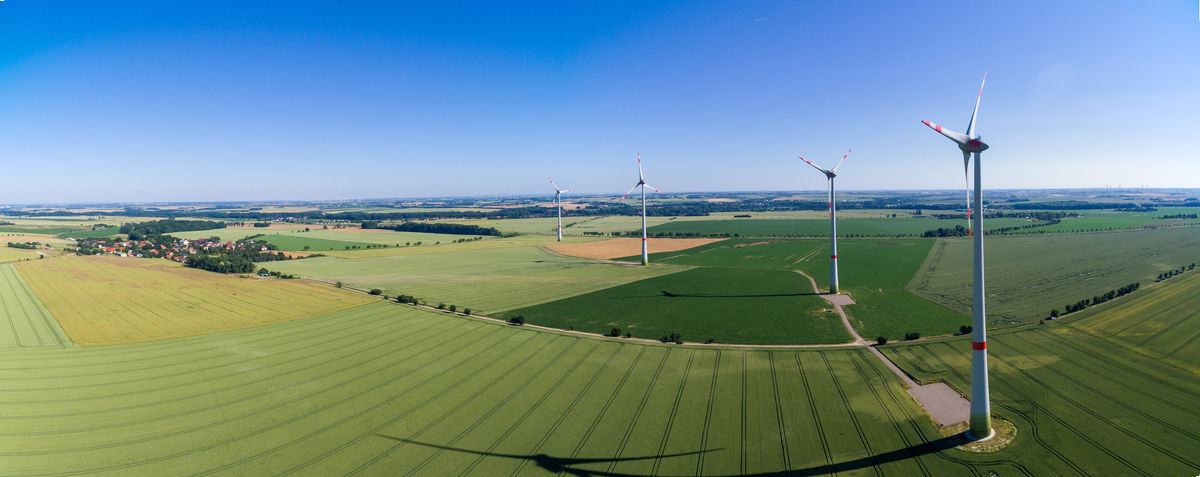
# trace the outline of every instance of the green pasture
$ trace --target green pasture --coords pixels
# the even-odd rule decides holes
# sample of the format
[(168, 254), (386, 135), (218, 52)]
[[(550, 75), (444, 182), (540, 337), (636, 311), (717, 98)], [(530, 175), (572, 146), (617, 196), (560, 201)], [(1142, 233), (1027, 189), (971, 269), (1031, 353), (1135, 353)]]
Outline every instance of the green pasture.
[(366, 248), (374, 244), (359, 242), (352, 242), (324, 239), (306, 236), (298, 234), (270, 234), (255, 239), (277, 246), (280, 250), (289, 251), (312, 251), (347, 250), (355, 248)]
[(63, 347), (72, 346), (70, 339), (25, 282), (12, 264), (0, 264), (0, 349), (23, 347)]
[[(1017, 440), (1000, 454), (1021, 462), (1025, 475), (1139, 475), (1144, 476), (1193, 475), (1200, 469), (1200, 388), (1195, 369), (1180, 369), (1091, 332), (1081, 332), (1087, 321), (1106, 315), (1107, 311), (1080, 320), (1067, 327), (1053, 322), (1031, 328), (990, 333), (988, 339), (990, 386), (993, 413), (1017, 424)], [(965, 394), (970, 388), (971, 345), (966, 337), (911, 344), (889, 345), (879, 349), (908, 373), (921, 381), (943, 380)], [(1128, 325), (1163, 319), (1165, 324), (1175, 322), (1177, 317), (1170, 312), (1117, 318)], [(1191, 325), (1189, 333), (1194, 340), (1196, 327)]]
[[(0, 349), (0, 404), (5, 410), (0, 435), (3, 474), (106, 473), (125, 475), (234, 474), (411, 475), (718, 475), (779, 473), (905, 476), (920, 475), (1012, 475), (1056, 465), (1041, 447), (1032, 431), (1016, 450), (979, 457), (952, 448), (908, 396), (897, 378), (864, 349), (819, 351), (692, 348), (583, 337), (491, 323), (382, 302), (317, 317), (244, 330), (155, 342), (80, 349)], [(1169, 462), (1150, 469), (1178, 470)]]
[[(881, 335), (896, 340), (910, 332), (918, 332), (925, 336), (955, 333), (961, 325), (971, 323), (968, 316), (931, 302), (909, 292), (905, 287), (920, 268), (935, 241), (931, 239), (848, 239), (839, 241), (839, 281), (843, 292), (851, 295), (857, 303), (844, 308), (856, 329), (864, 338), (871, 339)], [(829, 245), (827, 240), (775, 240), (733, 239), (685, 250), (651, 255), (651, 262), (698, 266), (791, 270), (802, 270), (814, 278), (823, 292), (828, 290), (829, 274)], [(806, 283), (801, 290), (811, 292), (811, 286)]]
[[(481, 312), (490, 313), (538, 304), (594, 291), (642, 279), (676, 272), (688, 268), (664, 264), (648, 267), (625, 265), (555, 255), (536, 245), (501, 248), (468, 248), (440, 253), (371, 256), (367, 258), (344, 258), (332, 256), (270, 263), (265, 265), (272, 270), (332, 282), (340, 281), (349, 286), (361, 289), (380, 288), (386, 295), (408, 294), (424, 299), (431, 304), (442, 302)], [(405, 247), (398, 250), (426, 248), (422, 247)]]
[[(746, 218), (748, 219), (673, 221), (650, 227), (647, 233), (703, 234), (734, 234), (747, 237), (820, 237), (829, 235), (830, 225), (828, 219), (803, 219), (795, 220)], [(940, 228), (952, 228), (956, 225), (966, 225), (965, 220), (904, 217), (888, 218), (863, 218), (839, 217), (838, 224), (839, 237), (862, 236), (919, 236), (929, 230)], [(1005, 218), (989, 220), (986, 225), (987, 229), (1034, 224), (1024, 219)]]
[(1191, 370), (1200, 373), (1200, 268), (1153, 285), (1145, 286), (1131, 294), (1098, 306), (1093, 306), (1064, 318), (1073, 334), (1080, 339), (1111, 342), (1138, 354), (1153, 357), (1175, 365), (1186, 371)]
[(68, 237), (73, 238), (98, 238), (109, 237), (118, 234), (120, 228), (116, 226), (110, 227), (101, 227), (94, 229), (89, 228), (81, 229), (76, 229), (56, 235), (60, 238), (64, 238)]
[(578, 296), (506, 312), (500, 317), (523, 316), (531, 323), (607, 334), (614, 327), (642, 338), (658, 338), (677, 331), (688, 342), (702, 342), (712, 339), (720, 343), (787, 344), (843, 343), (853, 341), (839, 318), (826, 301), (812, 293), (810, 282), (798, 274), (784, 270), (704, 267), (638, 281)]
[[(1052, 308), (1063, 312), (1066, 305), (1110, 291), (1131, 283), (1140, 282), (1143, 287), (1153, 282), (1159, 273), (1200, 261), (1200, 227), (1063, 235), (986, 237), (985, 246), (988, 318), (994, 326), (1033, 322), (1049, 315)], [(972, 247), (969, 238), (938, 239), (925, 263), (909, 285), (910, 291), (963, 313), (969, 313), (972, 299)]]

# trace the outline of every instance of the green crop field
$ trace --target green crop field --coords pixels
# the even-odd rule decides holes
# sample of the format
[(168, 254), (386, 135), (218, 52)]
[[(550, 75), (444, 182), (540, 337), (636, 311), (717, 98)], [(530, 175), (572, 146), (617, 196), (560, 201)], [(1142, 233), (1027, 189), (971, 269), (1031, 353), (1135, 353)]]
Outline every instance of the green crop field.
[[(631, 266), (556, 255), (540, 247), (526, 245), (501, 248), (467, 248), (439, 253), (398, 254), (357, 258), (325, 257), (270, 263), (268, 269), (331, 282), (341, 281), (349, 286), (362, 289), (381, 288), (386, 295), (406, 294), (416, 296), (434, 304), (442, 302), (481, 312), (489, 313), (538, 304), (682, 270), (688, 267), (661, 265), (650, 267)], [(460, 245), (483, 244), (500, 240), (485, 240)], [(422, 246), (393, 249), (399, 251), (427, 248)], [(454, 250), (452, 245), (442, 245), (447, 250)]]
[[(950, 448), (903, 390), (900, 381), (864, 350), (801, 351), (787, 350), (696, 349), (571, 336), (456, 317), (389, 303), (378, 303), (308, 319), (243, 330), (157, 342), (78, 349), (0, 349), (1, 455), (4, 475), (104, 472), (125, 475), (232, 474), (499, 475), (522, 474), (622, 475), (763, 474), (792, 470), (802, 476), (837, 472), (846, 475), (1017, 475), (1039, 464), (1037, 458), (1014, 450), (980, 457)], [(1037, 448), (1031, 435), (1018, 450)], [(1177, 470), (1168, 463), (1149, 468)]]
[(101, 238), (116, 235), (119, 231), (119, 227), (111, 226), (113, 227), (101, 227), (94, 229), (89, 228), (81, 229), (77, 229), (57, 234), (58, 238), (64, 238), (68, 237), (75, 238)]
[[(494, 228), (506, 234), (523, 234), (546, 235), (554, 234), (557, 226), (557, 218), (547, 217), (545, 218), (498, 219), (476, 219), (442, 220), (438, 222), (472, 225)], [(563, 216), (564, 234), (570, 233), (572, 224), (592, 219), (596, 217), (579, 217)]]
[(12, 264), (0, 264), (0, 348), (49, 346), (64, 347), (73, 345), (66, 334), (30, 289)]
[(1200, 374), (1200, 282), (1200, 270), (1193, 270), (1163, 282), (1142, 288), (1127, 296), (1068, 316), (1067, 320), (1080, 338), (1100, 341), (1107, 340), (1140, 354), (1163, 360), (1185, 369), (1193, 368)]
[[(993, 323), (1003, 325), (1033, 322), (1049, 315), (1052, 309), (1064, 310), (1065, 305), (1095, 296), (1131, 283), (1139, 282), (1144, 286), (1154, 281), (1159, 273), (1200, 261), (1200, 227), (1087, 234), (1004, 237), (989, 237), (985, 242), (988, 316)], [(940, 239), (910, 286), (912, 292), (964, 313), (969, 312), (972, 290), (972, 256), (971, 241), (966, 239)]]
[[(1200, 383), (1194, 358), (1183, 369), (1157, 358), (1171, 346), (1200, 336), (1195, 320), (1170, 328), (1172, 336), (1146, 345), (1156, 348), (1153, 356), (1130, 350), (1129, 335), (1110, 337), (1106, 333), (1122, 326), (1143, 329), (1181, 323), (1178, 311), (1169, 304), (1182, 297), (1180, 291), (1164, 287), (1152, 291), (1139, 291), (1129, 297), (1118, 299), (1118, 305), (1097, 307), (1095, 314), (1020, 330), (1010, 330), (988, 334), (990, 381), (993, 412), (1017, 424), (1018, 440), (1005, 451), (1017, 453), (1031, 475), (1194, 475), (1200, 467)], [(965, 338), (884, 346), (879, 349), (919, 380), (943, 380), (961, 391), (969, 390), (971, 349)], [(1124, 305), (1150, 300), (1148, 307), (1133, 315)], [(1194, 297), (1197, 282), (1176, 284)]]
[(502, 317), (522, 315), (531, 323), (607, 334), (614, 327), (642, 338), (657, 338), (675, 332), (682, 334), (684, 340), (696, 342), (712, 339), (719, 343), (788, 344), (844, 343), (852, 340), (838, 316), (822, 298), (813, 294), (808, 280), (796, 273), (784, 270), (703, 267), (639, 281), (561, 300), (505, 312)]
[(367, 248), (370, 244), (362, 242), (352, 242), (324, 239), (305, 236), (298, 234), (273, 234), (256, 238), (256, 240), (264, 241), (277, 247), (281, 250), (288, 251), (313, 251), (346, 250), (354, 248)]
[[(750, 218), (737, 220), (717, 220), (705, 221), (697, 220), (673, 221), (650, 227), (647, 233), (701, 234), (735, 234), (748, 237), (779, 237), (796, 236), (815, 237), (828, 236), (830, 228), (829, 219), (803, 219), (799, 220), (759, 219)], [(853, 218), (839, 217), (838, 224), (839, 236), (874, 236), (921, 235), (926, 231), (940, 228), (951, 228), (957, 225), (965, 225), (965, 220), (946, 220), (930, 218), (899, 217), (895, 218)], [(1003, 227), (1028, 225), (1032, 223), (1023, 219), (1005, 218), (989, 220), (987, 225), (989, 229)]]
[[(931, 239), (894, 239), (882, 240), (854, 239), (839, 241), (839, 278), (842, 289), (853, 297), (857, 303), (844, 308), (857, 331), (869, 340), (881, 335), (895, 340), (910, 332), (918, 332), (925, 336), (955, 333), (959, 326), (970, 323), (968, 316), (926, 300), (904, 289), (917, 272), (935, 241)], [(814, 278), (823, 290), (827, 290), (829, 271), (829, 249), (827, 240), (773, 240), (737, 239), (724, 241), (686, 250), (652, 255), (652, 262), (700, 266), (802, 270)], [(812, 291), (806, 283), (802, 291)]]

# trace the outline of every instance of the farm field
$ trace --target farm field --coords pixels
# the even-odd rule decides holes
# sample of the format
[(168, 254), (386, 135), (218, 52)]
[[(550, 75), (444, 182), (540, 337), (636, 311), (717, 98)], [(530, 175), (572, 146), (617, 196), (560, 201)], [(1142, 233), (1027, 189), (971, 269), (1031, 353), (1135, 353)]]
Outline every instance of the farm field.
[(10, 264), (0, 264), (0, 348), (33, 347), (49, 346), (56, 347), (65, 347), (72, 346), (70, 339), (26, 284), (14, 266)]
[[(14, 248), (8, 247), (4, 244), (0, 244), (0, 263), (5, 263), (29, 260), (35, 260), (41, 256), (34, 250)], [(10, 241), (27, 241), (24, 238)], [(0, 237), (1, 240), (6, 237)]]
[[(520, 235), (506, 238), (491, 238), (483, 240), (459, 243), (443, 243), (439, 245), (424, 243), (419, 246), (379, 248), (352, 250), (334, 250), (322, 253), (331, 256), (360, 259), (365, 258), (396, 256), (423, 255), (475, 250), (487, 250), (505, 248), (537, 246), (546, 246), (558, 243), (553, 236), (543, 235)], [(603, 240), (597, 237), (578, 237), (564, 236), (562, 243), (582, 243)]]
[(280, 250), (287, 251), (312, 251), (347, 250), (357, 248), (366, 248), (374, 245), (362, 242), (353, 242), (323, 239), (314, 237), (309, 237), (298, 234), (289, 234), (287, 235), (275, 234), (259, 237), (255, 240), (263, 241), (275, 246)]
[(614, 327), (638, 337), (655, 339), (678, 331), (687, 342), (703, 342), (711, 339), (719, 343), (790, 344), (844, 343), (852, 341), (841, 320), (825, 300), (812, 293), (807, 279), (793, 272), (782, 270), (703, 267), (639, 281), (561, 300), (506, 312), (501, 317), (524, 316), (529, 323), (601, 333), (607, 333)]
[(1069, 315), (1065, 319), (1065, 326), (1075, 331), (1074, 335), (1081, 339), (1109, 341), (1139, 354), (1169, 362), (1185, 370), (1195, 369), (1200, 361), (1200, 271), (1193, 270), (1151, 286), (1144, 287), (1125, 297)]
[[(701, 220), (673, 221), (650, 227), (647, 233), (701, 234), (735, 234), (748, 237), (828, 237), (830, 227), (827, 212), (823, 212), (826, 218), (793, 220), (771, 219)], [(903, 217), (889, 218), (864, 218), (842, 217), (839, 211), (838, 226), (839, 236), (875, 236), (920, 235), (927, 231), (939, 228), (952, 228), (956, 225), (965, 225), (965, 220)], [(990, 219), (986, 225), (989, 229), (1004, 227), (1028, 225), (1034, 223), (1019, 218)]]
[(28, 285), (74, 342), (82, 346), (106, 345), (155, 340), (215, 332), (281, 322), (360, 305), (378, 299), (314, 283), (296, 280), (265, 280), (218, 274), (190, 268), (163, 260), (123, 258), (111, 256), (66, 256), (58, 258), (23, 262), (16, 267)]
[[(439, 253), (398, 254), (360, 258), (323, 257), (271, 263), (269, 269), (330, 282), (342, 282), (349, 286), (362, 289), (381, 288), (386, 295), (408, 294), (424, 299), (431, 304), (442, 302), (484, 313), (489, 313), (538, 304), (598, 290), (638, 280), (680, 271), (689, 267), (662, 265), (647, 267), (616, 264), (556, 255), (540, 247), (526, 245), (501, 248), (467, 248)], [(484, 244), (500, 240), (485, 240), (455, 245)], [(427, 246), (391, 249), (397, 251), (426, 249)], [(449, 250), (453, 244), (427, 248)]]
[[(1049, 315), (1052, 309), (1064, 310), (1064, 306), (1139, 281), (1143, 287), (1153, 282), (1159, 273), (1200, 261), (1200, 227), (1087, 234), (989, 237), (985, 243), (986, 250), (987, 302), (989, 320), (998, 326), (1034, 322)], [(969, 312), (972, 290), (972, 259), (971, 242), (966, 239), (939, 239), (920, 271), (908, 286), (913, 292), (945, 306), (965, 313)]]
[(6, 409), (0, 443), (4, 474), (104, 472), (132, 475), (231, 473), (250, 475), (286, 474), (488, 475), (527, 474), (703, 475), (760, 474), (794, 470), (804, 476), (834, 472), (847, 475), (1017, 475), (1045, 468), (1025, 451), (1040, 448), (1032, 439), (984, 459), (950, 448), (902, 389), (900, 381), (864, 350), (773, 351), (662, 346), (544, 332), (440, 314), (392, 303), (377, 303), (302, 320), (161, 342), (78, 349), (0, 350), (0, 404)]
[[(1177, 321), (1178, 316), (1163, 307), (1134, 316), (1122, 313), (1112, 317), (1103, 305), (1091, 316), (1022, 329), (988, 333), (992, 411), (1017, 425), (1017, 441), (1004, 451), (1018, 453), (1032, 475), (1192, 475), (1200, 466), (1200, 387), (1193, 369), (1183, 369), (1131, 350), (1127, 344), (1105, 338), (1094, 332), (1084, 332), (1092, 320), (1103, 321), (1102, 329), (1118, 322), (1134, 326), (1153, 326), (1141, 322), (1153, 322), (1160, 326)], [(959, 390), (969, 390), (970, 343), (965, 339), (960, 338), (919, 343), (882, 346), (881, 351), (918, 380), (943, 380)], [(1141, 291), (1119, 301), (1155, 300), (1154, 294), (1170, 291), (1165, 287), (1152, 293)], [(1189, 326), (1177, 332), (1195, 339), (1196, 326)]]
[[(494, 228), (506, 234), (520, 234), (551, 235), (556, 233), (557, 218), (551, 217), (539, 218), (501, 219), (473, 219), (439, 220), (438, 223), (451, 223)], [(572, 225), (586, 220), (595, 219), (594, 217), (563, 216), (564, 235), (568, 234)]]
[[(627, 256), (634, 253), (638, 254), (640, 262), (641, 238), (614, 238), (605, 240), (590, 242), (575, 242), (555, 243), (545, 246), (551, 250), (560, 254), (578, 257), (600, 259), (611, 259)], [(652, 238), (647, 240), (649, 250), (654, 250), (665, 252), (683, 250), (719, 241), (721, 239), (686, 239)]]
[[(884, 240), (854, 239), (839, 241), (839, 275), (841, 288), (853, 297), (857, 303), (844, 308), (856, 330), (865, 338), (872, 339), (880, 335), (896, 340), (913, 331), (929, 336), (953, 333), (962, 325), (971, 323), (968, 316), (924, 299), (906, 290), (905, 286), (920, 268), (935, 240), (931, 239), (890, 239)], [(802, 270), (814, 278), (823, 291), (827, 291), (829, 272), (829, 248), (827, 240), (776, 240), (733, 239), (687, 250), (652, 255), (651, 262), (701, 266)], [(810, 292), (811, 286), (805, 283), (801, 291)]]

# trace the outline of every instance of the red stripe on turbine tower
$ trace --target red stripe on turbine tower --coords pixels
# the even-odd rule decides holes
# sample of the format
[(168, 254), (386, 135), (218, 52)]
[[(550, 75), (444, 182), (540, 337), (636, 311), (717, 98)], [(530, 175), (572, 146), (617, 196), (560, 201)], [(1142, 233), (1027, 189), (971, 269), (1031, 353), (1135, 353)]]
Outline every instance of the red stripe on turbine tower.
[(832, 260), (833, 259), (836, 259), (837, 257), (837, 255), (831, 255)]
[(986, 341), (984, 342), (972, 342), (972, 346), (973, 350), (982, 351), (982, 350), (986, 350)]

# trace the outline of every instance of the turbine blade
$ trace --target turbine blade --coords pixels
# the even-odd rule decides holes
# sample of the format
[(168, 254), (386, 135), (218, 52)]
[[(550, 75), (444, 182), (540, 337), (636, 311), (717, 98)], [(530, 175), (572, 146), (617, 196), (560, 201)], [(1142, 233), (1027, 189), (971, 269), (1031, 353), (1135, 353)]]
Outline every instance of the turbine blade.
[(552, 179), (553, 178), (548, 178), (549, 181), (557, 192), (562, 192), (557, 186)]
[(976, 103), (967, 131), (967, 135), (970, 139), (974, 139), (978, 137), (975, 133), (975, 130), (977, 114), (982, 94), (982, 90), (986, 81), (987, 72), (985, 72), (980, 88)]
[(805, 162), (823, 173), (827, 174), (830, 172), (816, 165), (810, 161), (802, 157), (798, 156), (799, 159)]
[(643, 183), (644, 186), (649, 188), (661, 194), (663, 193), (659, 190), (648, 184)]
[(640, 185), (643, 185), (639, 182), (640, 183), (636, 184), (619, 199), (618, 198), (618, 202), (622, 200), (628, 196), (631, 193)]
[(639, 172), (639, 179), (640, 181), (644, 181), (644, 175), (641, 162), (640, 156), (640, 152), (638, 152), (637, 155), (637, 160)]
[(835, 167), (830, 170), (835, 173), (840, 166), (845, 160), (848, 156), (851, 151), (852, 153), (852, 147), (835, 166)]
[(948, 138), (961, 145), (966, 145), (969, 141), (967, 135), (952, 131), (929, 121), (921, 121), (926, 125)]
[(964, 181), (966, 201), (966, 211), (968, 226), (967, 228), (969, 237), (972, 236), (971, 205), (970, 185), (969, 178), (969, 169), (970, 153), (964, 151), (963, 155), (964, 161)]

